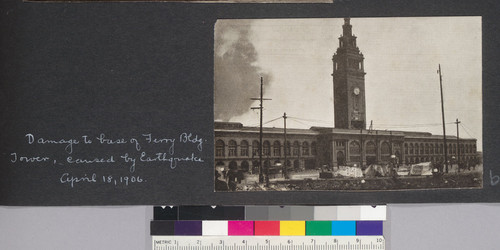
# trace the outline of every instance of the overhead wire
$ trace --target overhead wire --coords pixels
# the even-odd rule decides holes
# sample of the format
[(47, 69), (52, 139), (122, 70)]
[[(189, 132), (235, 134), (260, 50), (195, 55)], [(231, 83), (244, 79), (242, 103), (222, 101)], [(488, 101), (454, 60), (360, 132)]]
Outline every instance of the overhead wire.
[(290, 120), (294, 121), (301, 124), (306, 126), (310, 126), (310, 124), (308, 124), (301, 122), (301, 121), (294, 118), (286, 117), (289, 118), (290, 118)]
[[(386, 124), (382, 123), (380, 124), (372, 125), (371, 129), (376, 130), (399, 129), (424, 128), (429, 127), (442, 126), (442, 123), (432, 123), (410, 124)], [(332, 123), (327, 121), (314, 119), (308, 119), (292, 116), (287, 116), (287, 118), (302, 125), (310, 127), (314, 125), (311, 123), (317, 123), (326, 124), (330, 125)], [(284, 117), (280, 116), (264, 122), (263, 121), (263, 125), (265, 125), (273, 122), (283, 118)], [(469, 129), (462, 123), (459, 124), (463, 127), (466, 132), (470, 137), (474, 137)], [(247, 127), (259, 127), (261, 123), (255, 123)], [(449, 122), (444, 125), (450, 125), (455, 124), (454, 122)]]
[[(282, 118), (282, 116), (278, 116), (280, 117), (277, 117), (273, 119), (269, 120), (265, 122), (263, 122), (263, 125), (273, 122)], [(247, 127), (259, 127), (260, 125), (260, 121), (259, 123), (253, 124)]]
[(287, 118), (295, 119), (305, 121), (318, 123), (331, 124), (331, 122), (327, 121), (320, 120), (310, 119), (300, 118), (291, 116), (287, 116)]
[(467, 129), (465, 125), (462, 123), (464, 122), (460, 123), (460, 125), (468, 135), (469, 137), (476, 138), (476, 137), (471, 135), (471, 133), (474, 134), (468, 130), (470, 129)]

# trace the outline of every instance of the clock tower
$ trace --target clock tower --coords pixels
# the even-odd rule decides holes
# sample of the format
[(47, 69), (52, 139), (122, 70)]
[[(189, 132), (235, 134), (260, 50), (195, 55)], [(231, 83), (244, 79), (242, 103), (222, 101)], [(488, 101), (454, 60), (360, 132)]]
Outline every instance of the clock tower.
[(352, 26), (350, 23), (350, 18), (344, 18), (343, 33), (339, 38), (339, 46), (332, 58), (333, 64), (333, 72), (334, 108), (335, 128), (352, 129), (366, 129), (365, 89), (365, 75), (363, 62), (364, 58), (356, 44), (356, 37), (352, 33)]

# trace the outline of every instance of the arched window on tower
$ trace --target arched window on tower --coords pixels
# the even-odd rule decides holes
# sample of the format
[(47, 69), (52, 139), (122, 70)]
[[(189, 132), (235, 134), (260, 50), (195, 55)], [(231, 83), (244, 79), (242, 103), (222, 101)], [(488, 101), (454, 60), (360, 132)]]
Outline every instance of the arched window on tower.
[(279, 141), (275, 141), (273, 144), (273, 156), (280, 156), (281, 154), (281, 145)]
[(381, 147), (381, 160), (384, 161), (389, 161), (390, 157), (390, 146), (388, 142), (382, 142)]
[(307, 155), (305, 156), (309, 155), (309, 145), (307, 141), (304, 141), (302, 144), (302, 155)]
[(300, 145), (299, 147), (299, 142), (297, 141), (296, 140), (293, 144), (293, 154), (294, 156), (298, 156), (300, 151), (299, 152)]
[(262, 155), (267, 156), (271, 155), (270, 154), (270, 142), (266, 140), (266, 141), (263, 142), (263, 150)]
[(220, 140), (217, 140), (216, 143), (216, 156), (219, 157), (223, 157), (224, 155), (224, 151), (225, 145), (224, 141)]
[(359, 142), (355, 141), (351, 141), (349, 144), (349, 151), (350, 161), (353, 162), (359, 162), (361, 159), (361, 151)]
[(249, 150), (248, 152), (249, 145), (248, 141), (244, 140), (242, 142), (241, 140), (240, 147), (240, 155), (243, 156), (249, 156)]
[(230, 140), (228, 144), (228, 156), (236, 156), (237, 154), (237, 145), (236, 141), (232, 140)]
[(252, 143), (252, 157), (259, 156), (259, 150), (260, 144), (259, 146), (259, 141), (255, 140)]
[(369, 156), (367, 155), (371, 156), (375, 156), (376, 154), (376, 147), (374, 143), (370, 141), (366, 145), (366, 155)]

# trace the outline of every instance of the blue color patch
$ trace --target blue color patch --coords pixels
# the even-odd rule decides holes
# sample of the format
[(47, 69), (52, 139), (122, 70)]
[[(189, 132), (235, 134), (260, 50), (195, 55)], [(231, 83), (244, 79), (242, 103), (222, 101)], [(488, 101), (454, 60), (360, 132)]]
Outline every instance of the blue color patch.
[(356, 234), (359, 235), (364, 235), (368, 236), (379, 235), (383, 235), (383, 221), (357, 221), (356, 229), (357, 227)]
[(174, 228), (174, 235), (202, 235), (202, 221), (175, 221)]

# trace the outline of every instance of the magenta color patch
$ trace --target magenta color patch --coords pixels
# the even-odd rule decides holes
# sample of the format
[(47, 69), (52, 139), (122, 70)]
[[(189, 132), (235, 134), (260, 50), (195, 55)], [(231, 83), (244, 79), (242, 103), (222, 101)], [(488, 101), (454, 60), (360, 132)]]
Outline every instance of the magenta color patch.
[(254, 221), (228, 221), (228, 235), (254, 235)]

